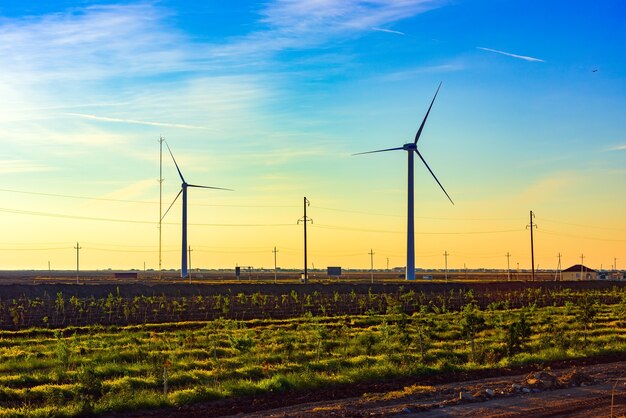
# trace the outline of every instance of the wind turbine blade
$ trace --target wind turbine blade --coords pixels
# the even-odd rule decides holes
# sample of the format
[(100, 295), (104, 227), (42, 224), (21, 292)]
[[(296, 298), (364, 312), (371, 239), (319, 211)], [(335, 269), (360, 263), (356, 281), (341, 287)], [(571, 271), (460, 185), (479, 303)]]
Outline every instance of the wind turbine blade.
[(200, 188), (211, 189), (222, 190), (231, 191), (235, 191), (232, 189), (225, 188), (206, 186), (189, 184), (186, 186), (191, 187)]
[(419, 129), (416, 134), (414, 142), (416, 145), (421, 135), (423, 128), (428, 117), (431, 109), (436, 98), (439, 90), (442, 84), (441, 81), (432, 100), (427, 112)]
[(177, 195), (163, 215), (161, 219), (161, 221), (163, 220), (178, 198), (181, 194), (183, 190), (181, 189)]
[(171, 150), (166, 140), (165, 142), (169, 152), (175, 164), (176, 168), (183, 183), (185, 183), (185, 181), (180, 169), (179, 168)]
[(392, 148), (379, 150), (364, 152), (352, 154), (352, 156), (367, 154), (383, 152), (397, 150), (403, 150), (403, 147), (395, 147), (397, 148)]
[(415, 150), (415, 151), (431, 174), (436, 181), (439, 185), (452, 204), (454, 205), (454, 203), (442, 185), (437, 178), (424, 159), (418, 150)]

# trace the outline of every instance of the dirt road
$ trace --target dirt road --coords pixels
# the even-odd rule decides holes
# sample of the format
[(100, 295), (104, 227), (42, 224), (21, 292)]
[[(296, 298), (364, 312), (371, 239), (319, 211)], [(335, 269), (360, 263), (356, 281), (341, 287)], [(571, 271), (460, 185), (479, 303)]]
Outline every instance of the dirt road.
[(244, 415), (250, 417), (294, 418), (299, 417), (377, 417), (435, 418), (458, 417), (504, 418), (523, 417), (617, 417), (626, 415), (626, 361), (582, 367), (548, 371), (540, 375), (546, 380), (534, 382), (536, 373), (450, 383), (431, 386), (411, 385), (399, 391), (369, 394), (347, 399), (305, 404)]

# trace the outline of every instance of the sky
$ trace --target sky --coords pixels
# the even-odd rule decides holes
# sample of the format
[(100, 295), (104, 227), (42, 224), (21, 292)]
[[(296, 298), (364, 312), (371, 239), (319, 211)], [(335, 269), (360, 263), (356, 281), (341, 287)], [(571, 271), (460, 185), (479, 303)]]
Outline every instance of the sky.
[[(564, 268), (582, 261), (592, 268), (626, 267), (626, 4), (622, 1), (377, 0), (157, 1), (1, 1), (0, 5), (0, 269), (66, 269), (76, 268), (76, 246), (79, 242), (81, 269), (159, 268), (159, 137), (166, 139), (187, 182), (235, 190), (189, 189), (189, 240), (192, 268), (274, 267), (274, 246), (279, 268), (303, 267), (303, 198), (311, 201), (306, 213), (314, 222), (308, 226), (309, 268), (369, 268), (373, 251), (374, 269), (406, 265), (407, 155), (400, 151), (353, 156), (357, 152), (396, 147), (412, 141), (440, 81), (441, 88), (421, 136), (418, 148), (455, 203), (451, 204), (419, 159), (415, 163), (416, 267), (443, 268), (447, 251), (449, 268), (507, 268), (507, 252), (511, 268), (530, 269), (529, 211), (535, 212), (535, 260), (539, 269), (556, 269), (560, 252)], [(181, 253), (181, 203), (178, 199), (162, 221), (162, 268), (179, 268)], [(166, 148), (163, 157), (163, 213), (178, 193), (181, 182)]]

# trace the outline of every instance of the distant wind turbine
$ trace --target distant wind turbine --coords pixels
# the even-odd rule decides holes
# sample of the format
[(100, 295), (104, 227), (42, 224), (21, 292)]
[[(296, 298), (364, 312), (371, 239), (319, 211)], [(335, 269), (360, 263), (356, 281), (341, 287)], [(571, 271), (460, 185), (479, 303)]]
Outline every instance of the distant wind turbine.
[(453, 205), (454, 203), (444, 188), (428, 165), (418, 149), (417, 144), (436, 97), (441, 86), (440, 83), (424, 118), (416, 134), (414, 141), (403, 145), (402, 147), (391, 148), (359, 153), (352, 155), (359, 155), (399, 150), (404, 150), (408, 152), (408, 192), (407, 231), (407, 249), (406, 280), (415, 280), (415, 257), (414, 234), (414, 152), (416, 153)]
[(230, 189), (190, 184), (186, 182), (169, 146), (165, 140), (166, 145), (175, 165), (182, 182), (181, 189), (166, 211), (161, 220), (165, 217), (182, 192), (182, 237), (181, 268), (181, 278), (188, 278), (187, 257), (187, 188), (189, 187), (211, 189), (224, 190), (233, 191)]

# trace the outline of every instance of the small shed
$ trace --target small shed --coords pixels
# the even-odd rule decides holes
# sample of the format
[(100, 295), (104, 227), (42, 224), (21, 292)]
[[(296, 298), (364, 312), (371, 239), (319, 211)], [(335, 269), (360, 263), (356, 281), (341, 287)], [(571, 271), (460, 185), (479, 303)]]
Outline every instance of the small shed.
[(114, 274), (114, 278), (137, 279), (138, 277), (138, 273), (136, 272), (115, 272)]
[(585, 266), (580, 264), (576, 264), (562, 271), (562, 279), (565, 281), (588, 280), (597, 280), (597, 271)]

